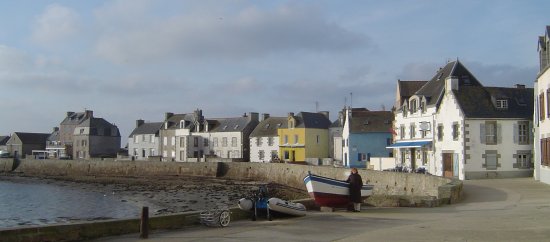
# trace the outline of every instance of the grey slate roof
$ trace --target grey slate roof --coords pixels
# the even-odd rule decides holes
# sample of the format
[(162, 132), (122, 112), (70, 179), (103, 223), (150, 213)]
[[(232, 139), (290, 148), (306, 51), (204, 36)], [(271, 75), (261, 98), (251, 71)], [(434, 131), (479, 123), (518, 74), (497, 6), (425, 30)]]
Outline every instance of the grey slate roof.
[(0, 146), (6, 145), (7, 142), (10, 138), (10, 136), (0, 136)]
[(400, 91), (401, 100), (407, 99), (414, 95), (421, 87), (425, 85), (428, 81), (406, 81), (398, 80), (398, 87)]
[(288, 117), (269, 117), (258, 124), (251, 134), (250, 137), (273, 137), (278, 135), (277, 130), (280, 128), (287, 128), (288, 121)]
[(55, 130), (57, 131), (52, 132), (47, 139), (49, 141), (59, 141), (60, 139), (59, 134), (59, 130)]
[(217, 123), (213, 129), (212, 128), (211, 132), (242, 132), (246, 129), (251, 127), (250, 126), (254, 125), (254, 128), (258, 123), (258, 121), (252, 121), (247, 117), (238, 117), (236, 118), (230, 118), (216, 119), (212, 119), (217, 121)]
[(152, 134), (157, 135), (159, 134), (159, 130), (162, 128), (163, 124), (163, 122), (151, 122), (149, 123), (144, 123), (138, 127), (135, 128), (129, 136), (129, 137), (133, 137), (135, 135)]
[(84, 112), (78, 112), (76, 113), (72, 113), (72, 114), (67, 116), (61, 123), (61, 125), (76, 125), (81, 123), (86, 117), (86, 113)]
[(427, 99), (427, 104), (432, 105), (439, 104), (440, 98), (444, 94), (445, 80), (446, 78), (452, 76), (459, 78), (459, 87), (466, 86), (482, 86), (478, 80), (457, 60), (457, 61), (450, 62), (438, 71), (435, 76), (418, 90), (415, 95), (421, 96), (425, 96)]
[(332, 123), (331, 122), (326, 116), (320, 113), (303, 112), (301, 112), (294, 116), (296, 120), (295, 128), (309, 128), (324, 129), (328, 129)]
[[(194, 125), (193, 120), (194, 122), (194, 114), (192, 113), (189, 113), (185, 114), (175, 114), (166, 120), (164, 121), (169, 123), (167, 130), (168, 129), (175, 129), (179, 128), (180, 123), (182, 120), (189, 121), (185, 127), (185, 128), (192, 129), (193, 129)], [(163, 127), (163, 129), (166, 129), (166, 128)]]
[[(78, 127), (84, 127), (103, 128), (111, 128), (116, 129), (117, 133), (116, 137), (117, 136), (120, 136), (120, 131), (119, 133), (118, 127), (106, 121), (105, 119), (101, 118), (89, 118), (77, 126)], [(98, 135), (97, 133), (95, 134), (94, 133), (90, 133), (90, 135)]]
[(15, 134), (20, 139), (23, 144), (37, 144), (46, 145), (47, 138), (51, 135), (47, 133), (32, 133), (18, 132), (14, 132), (14, 136)]
[(394, 117), (393, 113), (390, 111), (352, 111), (352, 115), (350, 125), (350, 133), (363, 133), (382, 132), (386, 132), (390, 133), (390, 131)]
[[(465, 86), (453, 91), (463, 112), (467, 118), (509, 118), (532, 119), (533, 115), (533, 88), (515, 88), (493, 87), (483, 87)], [(504, 110), (498, 109), (496, 108), (495, 103), (497, 99), (504, 99), (508, 100), (508, 108)]]

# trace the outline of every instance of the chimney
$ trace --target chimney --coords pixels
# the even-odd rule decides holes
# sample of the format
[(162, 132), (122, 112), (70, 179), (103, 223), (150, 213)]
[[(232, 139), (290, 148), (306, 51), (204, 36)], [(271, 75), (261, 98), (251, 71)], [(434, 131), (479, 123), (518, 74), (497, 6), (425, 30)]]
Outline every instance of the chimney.
[(140, 119), (138, 120), (136, 120), (136, 128), (139, 127), (144, 124), (144, 120)]
[(259, 114), (256, 112), (250, 112), (248, 117), (250, 121), (259, 121)]
[(85, 110), (85, 116), (88, 118), (93, 118), (93, 111), (91, 110)]
[(59, 131), (59, 127), (53, 127), (53, 132), (55, 132)]
[(525, 89), (525, 85), (523, 84), (515, 84), (515, 86), (514, 84), (515, 88), (520, 89)]
[(262, 117), (261, 121), (263, 121), (269, 118), (271, 116), (267, 113), (262, 113), (262, 114), (261, 118)]
[(445, 79), (445, 90), (447, 91), (458, 90), (459, 88), (459, 82), (458, 78), (454, 76), (450, 76)]
[(319, 113), (323, 115), (328, 119), (330, 120), (329, 115), (329, 111), (320, 111)]
[(69, 117), (73, 115), (75, 113), (70, 111), (68, 112), (67, 113), (67, 117)]
[(174, 114), (170, 112), (166, 112), (165, 115), (165, 120), (167, 120), (173, 116)]

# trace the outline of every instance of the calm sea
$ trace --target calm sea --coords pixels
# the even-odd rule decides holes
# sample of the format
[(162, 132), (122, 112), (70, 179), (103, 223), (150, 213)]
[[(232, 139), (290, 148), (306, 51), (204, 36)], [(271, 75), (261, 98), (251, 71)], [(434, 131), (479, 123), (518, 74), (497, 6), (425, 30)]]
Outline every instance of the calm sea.
[(123, 218), (138, 217), (141, 209), (134, 205), (121, 201), (112, 196), (96, 192), (88, 191), (69, 186), (64, 186), (53, 184), (48, 184), (11, 181), (0, 181), (0, 228), (61, 223), (68, 223), (76, 221), (101, 219), (108, 218)]

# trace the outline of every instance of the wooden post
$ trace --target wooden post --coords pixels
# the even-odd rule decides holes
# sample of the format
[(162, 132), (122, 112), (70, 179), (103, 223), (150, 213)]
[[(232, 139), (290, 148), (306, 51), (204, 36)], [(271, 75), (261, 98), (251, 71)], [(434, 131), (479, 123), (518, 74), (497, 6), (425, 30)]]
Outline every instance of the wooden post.
[(148, 207), (142, 207), (141, 219), (140, 230), (140, 238), (145, 239), (149, 238), (148, 237), (149, 221), (149, 216)]

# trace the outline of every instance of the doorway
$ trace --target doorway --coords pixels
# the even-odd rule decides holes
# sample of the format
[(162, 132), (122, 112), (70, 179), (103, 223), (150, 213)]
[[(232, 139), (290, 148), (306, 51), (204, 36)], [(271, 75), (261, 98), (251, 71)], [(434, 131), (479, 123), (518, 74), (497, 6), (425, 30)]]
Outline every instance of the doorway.
[(453, 169), (453, 154), (451, 153), (443, 153), (443, 163), (444, 177), (452, 178), (454, 174)]

